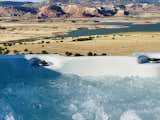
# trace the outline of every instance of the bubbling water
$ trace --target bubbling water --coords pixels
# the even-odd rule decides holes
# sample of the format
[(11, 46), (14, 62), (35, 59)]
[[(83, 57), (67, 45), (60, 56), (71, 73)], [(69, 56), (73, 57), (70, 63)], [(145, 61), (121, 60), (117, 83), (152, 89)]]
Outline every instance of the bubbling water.
[(123, 78), (117, 77), (99, 77), (95, 78), (91, 77), (83, 78), (73, 75), (63, 75), (56, 77), (41, 76), (33, 77), (32, 76), (24, 78), (23, 76), (13, 77), (11, 76), (6, 78), (7, 82), (3, 83), (1, 79), (0, 96), (0, 119), (9, 120), (54, 120), (105, 120), (160, 120), (160, 95), (160, 81), (157, 79), (148, 79), (132, 77)]
[(42, 68), (31, 68), (28, 61), (26, 59), (20, 60), (19, 59), (15, 60), (7, 59), (9, 60), (1, 60), (0, 65), (2, 69), (0, 69), (0, 120), (65, 120), (130, 120), (160, 120), (160, 83), (159, 79), (131, 77), (122, 78), (118, 77), (109, 77), (105, 76), (97, 77), (81, 77), (73, 75), (61, 75), (49, 70)]

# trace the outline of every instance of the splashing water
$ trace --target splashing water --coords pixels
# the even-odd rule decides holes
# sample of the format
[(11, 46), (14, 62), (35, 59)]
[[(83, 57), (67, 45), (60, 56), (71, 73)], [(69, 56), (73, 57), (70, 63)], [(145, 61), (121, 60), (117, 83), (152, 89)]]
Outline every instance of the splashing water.
[[(4, 62), (0, 62), (0, 66), (5, 69), (0, 70), (0, 120), (65, 120), (129, 120), (160, 120), (160, 83), (159, 79), (147, 79), (135, 77), (119, 78), (121, 77), (97, 77), (83, 78), (73, 75), (61, 75), (57, 76), (51, 71), (40, 69), (35, 68), (28, 72), (27, 65), (22, 65), (23, 69), (14, 70), (8, 66)], [(26, 71), (22, 71), (25, 67)], [(11, 66), (15, 65), (9, 64)]]

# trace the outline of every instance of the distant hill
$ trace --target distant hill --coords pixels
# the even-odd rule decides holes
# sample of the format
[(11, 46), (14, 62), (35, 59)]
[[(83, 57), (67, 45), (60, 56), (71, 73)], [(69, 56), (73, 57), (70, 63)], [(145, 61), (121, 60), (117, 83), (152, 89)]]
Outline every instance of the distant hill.
[(133, 4), (138, 3), (146, 3), (151, 4), (160, 5), (160, 1), (158, 0), (45, 0), (49, 3), (55, 3), (59, 2), (67, 4), (72, 4), (70, 3), (85, 5), (89, 5), (93, 6), (91, 5), (102, 4), (114, 3), (117, 4), (124, 4), (135, 3)]
[(8, 1), (0, 1), (0, 6), (21, 6), (27, 4), (32, 4), (32, 2), (22, 2)]
[[(58, 17), (64, 18), (68, 17), (73, 18), (92, 17), (99, 17), (118, 16), (127, 16), (134, 13), (140, 13), (144, 11), (148, 12), (151, 11), (160, 11), (160, 6), (148, 3), (138, 3), (138, 2), (142, 2), (142, 0), (141, 1), (135, 0), (132, 2), (133, 0), (47, 0), (40, 3), (25, 2), (1, 1), (0, 4), (0, 17), (18, 17), (22, 16), (26, 18), (29, 17), (35, 17), (39, 19), (52, 18), (60, 18)], [(155, 2), (158, 0), (150, 0), (150, 1)], [(143, 1), (144, 2), (147, 0), (143, 0)], [(126, 1), (125, 2), (125, 3), (122, 2)]]
[[(160, 6), (160, 0), (43, 0), (41, 4), (43, 3), (44, 5), (44, 3), (49, 4), (55, 4), (59, 3), (66, 4), (78, 4), (82, 6), (86, 6), (90, 7), (109, 4), (113, 3), (114, 4), (122, 4), (124, 5), (132, 3), (134, 4), (139, 3), (143, 3), (154, 4), (158, 6), (159, 4)], [(9, 0), (7, 1), (0, 1), (0, 6), (21, 6), (27, 4), (33, 4), (33, 2), (21, 2)]]
[[(92, 5), (99, 4), (106, 4), (111, 3), (120, 4), (124, 4), (135, 3), (133, 4), (138, 3), (146, 3), (151, 4), (160, 5), (160, 0), (44, 0), (42, 0), (47, 2), (45, 3), (55, 3), (53, 4), (60, 2), (58, 3), (72, 4), (70, 3), (77, 4), (88, 5), (88, 4)], [(16, 1), (18, 2), (11, 0), (7, 0), (9, 1), (0, 1), (0, 6), (6, 6), (10, 5), (14, 6), (28, 4), (33, 3), (31, 2), (20, 2)]]
[(34, 16), (40, 19), (53, 18), (60, 18), (58, 17), (64, 18), (68, 17), (73, 18), (92, 17), (99, 17), (116, 16), (125, 16), (129, 15), (129, 11), (124, 7), (126, 6), (120, 6), (102, 7), (84, 7), (79, 5), (73, 4), (62, 4), (58, 5), (54, 4), (56, 5), (45, 5), (37, 7), (31, 6), (33, 5), (27, 6), (29, 5), (19, 6), (0, 6), (0, 17), (18, 17), (22, 16), (29, 17)]

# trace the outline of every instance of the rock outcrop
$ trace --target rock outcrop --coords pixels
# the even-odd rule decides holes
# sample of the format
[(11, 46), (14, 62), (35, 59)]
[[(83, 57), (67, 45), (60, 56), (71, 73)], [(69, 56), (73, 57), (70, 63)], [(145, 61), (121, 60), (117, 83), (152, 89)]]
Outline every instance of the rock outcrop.
[(49, 3), (52, 1), (48, 0), (48, 4), (40, 5), (30, 5), (6, 6), (0, 6), (0, 17), (4, 17), (21, 16), (34, 16), (38, 18), (56, 18), (63, 17), (61, 18), (68, 17), (74, 18), (91, 17), (98, 17), (117, 16), (126, 16), (130, 14), (130, 10), (131, 12), (136, 11), (159, 11), (160, 9), (160, 7), (152, 4), (135, 4), (121, 5), (117, 5), (111, 4), (107, 6), (108, 5), (101, 7), (103, 6), (93, 7), (85, 7), (78, 4), (57, 4)]
[(40, 18), (47, 18), (56, 17), (60, 17), (65, 16), (66, 13), (62, 10), (62, 8), (56, 5), (51, 5), (53, 6), (48, 5), (46, 6), (44, 6), (40, 8), (39, 9), (37, 16)]

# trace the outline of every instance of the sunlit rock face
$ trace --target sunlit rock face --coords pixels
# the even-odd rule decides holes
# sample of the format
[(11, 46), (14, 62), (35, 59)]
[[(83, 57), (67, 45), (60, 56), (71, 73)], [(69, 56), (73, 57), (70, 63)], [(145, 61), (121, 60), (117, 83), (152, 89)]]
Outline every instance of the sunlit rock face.
[(37, 16), (40, 17), (48, 18), (49, 17), (60, 17), (64, 16), (65, 13), (62, 9), (62, 8), (56, 5), (50, 5), (52, 6), (48, 5), (46, 6), (44, 6), (40, 8), (38, 13)]
[(62, 7), (64, 8), (63, 9), (65, 12), (66, 13), (71, 17), (77, 17), (75, 18), (82, 17), (83, 17), (83, 8), (81, 6), (75, 5), (66, 5)]
[(137, 10), (142, 11), (156, 11), (160, 10), (160, 7), (155, 5), (146, 3), (144, 4), (136, 4), (130, 3), (132, 4), (127, 4), (126, 7), (128, 10), (133, 11), (139, 11)]
[[(41, 5), (29, 4), (12, 6), (12, 5), (5, 6), (1, 6), (0, 9), (0, 16), (3, 17), (22, 16), (29, 17), (34, 16), (40, 18), (46, 18), (69, 17), (74, 18), (91, 17), (102, 17), (113, 16), (117, 14), (117, 16), (122, 16), (126, 15), (124, 9), (120, 8), (117, 11), (117, 7), (112, 6), (114, 5), (104, 6), (106, 7), (98, 6), (83, 6), (80, 4), (66, 4), (58, 3), (54, 4), (54, 2), (50, 0), (45, 3)], [(123, 12), (120, 12), (121, 11)]]
[[(5, 3), (5, 5), (3, 5), (0, 1), (0, 16), (2, 17), (21, 16), (30, 17), (32, 16), (40, 18), (57, 18), (62, 17), (60, 18), (69, 17), (73, 18), (92, 17), (98, 17), (117, 16), (127, 16), (131, 14), (129, 13), (133, 13), (136, 11), (142, 12), (145, 11), (159, 11), (160, 9), (160, 7), (153, 4), (145, 3), (131, 3), (127, 4), (111, 3), (105, 4), (103, 4), (108, 2), (106, 1), (90, 1), (91, 0), (86, 1), (73, 1), (75, 0), (69, 1), (59, 1), (47, 0), (47, 1), (40, 3), (22, 2), (15, 3), (13, 2)], [(90, 4), (89, 1), (91, 2)]]

